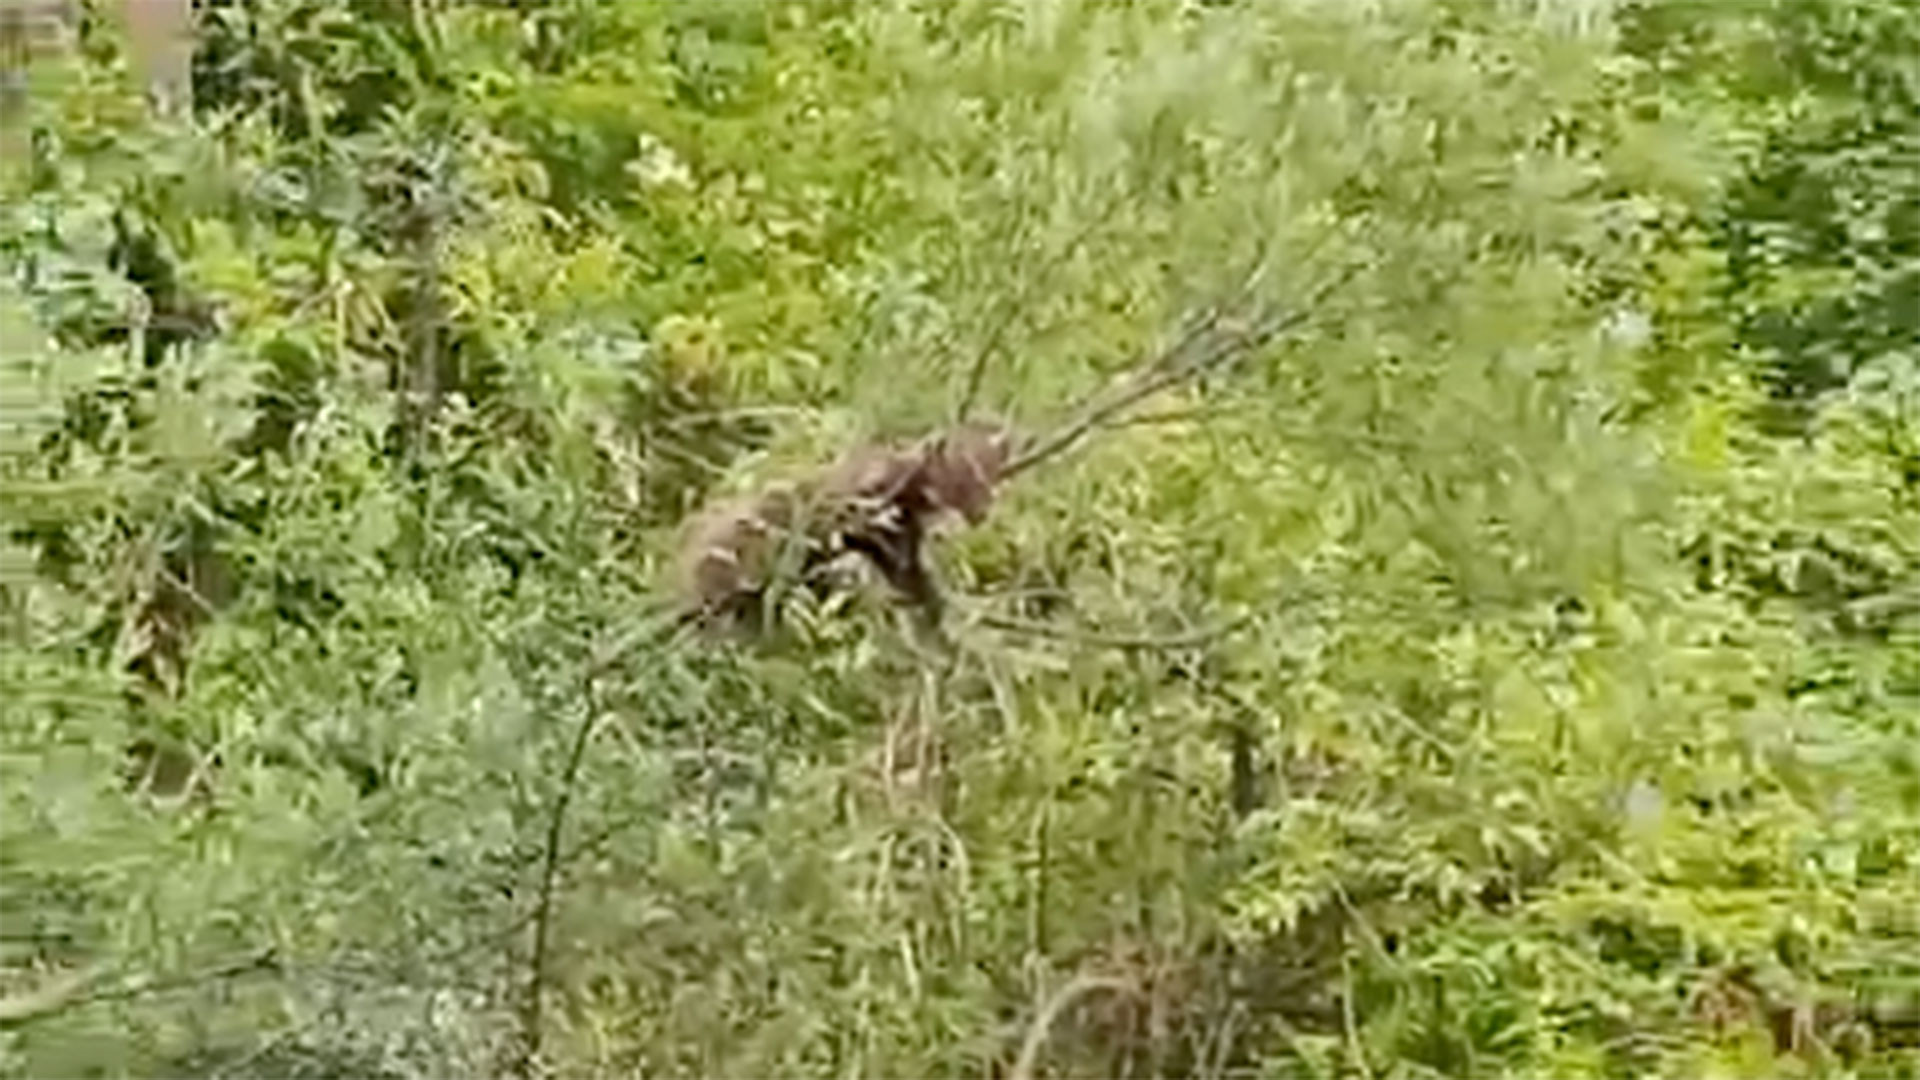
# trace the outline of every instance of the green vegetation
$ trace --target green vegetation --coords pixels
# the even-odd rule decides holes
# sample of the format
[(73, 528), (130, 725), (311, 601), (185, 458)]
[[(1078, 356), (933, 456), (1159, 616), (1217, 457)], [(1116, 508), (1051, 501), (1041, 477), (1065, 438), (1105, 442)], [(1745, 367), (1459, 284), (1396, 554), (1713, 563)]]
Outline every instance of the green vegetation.
[[(1920, 1076), (1920, 5), (1911, 0), (1579, 2), (1252, 0), (708, 0), (698, 3), (259, 0), (200, 12), (190, 110), (149, 109), (108, 21), (14, 74), (0, 251), (0, 1074), (23, 1076), (1167, 1076), (1226, 1077)], [(878, 592), (793, 608), (783, 630), (758, 644), (699, 645), (650, 631), (676, 527), (699, 503), (876, 436), (927, 432), (971, 404), (1038, 430), (1234, 293), (1302, 319), (1281, 339), (1012, 481), (987, 522), (937, 544), (953, 651), (932, 656)]]

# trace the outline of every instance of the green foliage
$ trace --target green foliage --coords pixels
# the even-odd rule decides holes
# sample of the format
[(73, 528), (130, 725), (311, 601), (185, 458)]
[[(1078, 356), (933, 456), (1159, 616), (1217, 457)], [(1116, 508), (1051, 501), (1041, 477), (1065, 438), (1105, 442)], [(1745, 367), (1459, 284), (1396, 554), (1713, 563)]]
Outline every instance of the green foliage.
[[(192, 118), (146, 116), (101, 25), (30, 101), (31, 155), (8, 163), (0, 256), (0, 1070), (10, 1075), (955, 1074), (1323, 1076), (1920, 1075), (1920, 386), (1914, 378), (1911, 4), (1081, 3), (343, 4), (280, 0), (203, 11)], [(1167, 339), (1184, 317), (1237, 289), (1307, 319), (1288, 336), (1017, 480), (986, 526), (940, 546), (956, 650), (929, 658), (869, 596), (809, 608), (761, 647), (687, 647), (658, 632), (656, 586), (675, 523), (701, 501), (875, 434), (924, 431), (969, 405), (1038, 428)]]
[(1911, 61), (1920, 49), (1920, 8), (1908, 1), (1846, 3), (1634, 4), (1624, 22), (1627, 49), (1673, 89), (1660, 95), (1702, 99), (1725, 117), (1723, 136), (1740, 160), (1722, 199), (1702, 216), (1726, 258), (1721, 311), (1739, 343), (1766, 371), (1777, 403), (1769, 419), (1774, 426), (1806, 424), (1808, 402), (1858, 379), (1911, 378), (1920, 327), (1913, 298), (1920, 290), (1920, 187), (1911, 159), (1920, 144), (1920, 80)]

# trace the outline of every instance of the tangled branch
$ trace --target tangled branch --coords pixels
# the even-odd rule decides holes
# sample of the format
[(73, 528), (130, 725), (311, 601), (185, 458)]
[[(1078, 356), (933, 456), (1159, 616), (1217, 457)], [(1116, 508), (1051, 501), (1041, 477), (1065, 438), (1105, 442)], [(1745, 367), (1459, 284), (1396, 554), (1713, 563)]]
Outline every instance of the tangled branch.
[(1161, 392), (1235, 363), (1311, 320), (1328, 297), (1362, 269), (1359, 263), (1351, 263), (1320, 286), (1296, 310), (1253, 317), (1229, 314), (1229, 309), (1245, 304), (1260, 274), (1256, 270), (1234, 301), (1202, 310), (1187, 320), (1187, 326), (1169, 345), (1130, 364), (1121, 379), (1108, 390), (1093, 395), (1075, 411), (1074, 418), (1028, 444), (1005, 468), (1003, 476), (1012, 477), (1072, 448), (1096, 429), (1114, 424), (1127, 410)]

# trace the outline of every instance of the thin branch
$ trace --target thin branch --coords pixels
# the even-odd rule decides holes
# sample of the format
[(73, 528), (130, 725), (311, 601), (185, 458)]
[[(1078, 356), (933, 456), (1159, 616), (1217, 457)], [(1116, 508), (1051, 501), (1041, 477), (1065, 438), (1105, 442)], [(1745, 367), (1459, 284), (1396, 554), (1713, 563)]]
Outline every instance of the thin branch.
[(1346, 944), (1353, 929), (1357, 927), (1362, 935), (1382, 957), (1391, 962), (1382, 945), (1380, 936), (1353, 901), (1344, 885), (1336, 881), (1334, 887), (1335, 896), (1352, 923), (1342, 929), (1341, 953), (1342, 999), (1341, 1006), (1344, 1031), (1354, 1063), (1363, 1080), (1372, 1080), (1373, 1074), (1367, 1059), (1360, 1033), (1353, 1000), (1354, 994), (1351, 961)]
[(683, 448), (670, 439), (656, 436), (645, 440), (643, 444), (644, 451), (657, 451), (670, 458), (706, 471), (712, 476), (724, 478), (728, 471), (726, 466), (694, 451)]
[(741, 406), (728, 408), (680, 411), (668, 416), (653, 418), (648, 422), (662, 427), (675, 428), (689, 427), (704, 423), (725, 423), (733, 421), (775, 417), (797, 417), (807, 415), (815, 410), (795, 406), (766, 405), (762, 406)]
[(54, 976), (43, 986), (27, 993), (0, 1000), (0, 1028), (30, 1022), (68, 1009), (117, 1000), (125, 1000), (213, 983), (258, 972), (278, 969), (277, 950), (267, 948), (240, 959), (209, 966), (200, 970), (163, 978), (132, 977), (112, 986), (100, 986), (101, 978), (83, 971), (73, 971)]
[(1184, 358), (1221, 322), (1218, 314), (1208, 318), (1197, 333), (1191, 333), (1140, 370), (1105, 401), (1090, 405), (1081, 416), (1023, 451), (1004, 471), (1007, 476), (1015, 475), (1068, 450), (1094, 430), (1149, 397), (1180, 382), (1188, 380), (1260, 346), (1279, 333), (1308, 319), (1306, 314), (1295, 314), (1221, 341), (1214, 341), (1209, 348), (1193, 359)]
[(967, 955), (967, 925), (966, 910), (970, 905), (972, 878), (971, 859), (963, 839), (943, 815), (936, 809), (932, 816), (932, 821), (950, 846), (957, 876), (959, 880), (959, 909), (952, 921), (951, 931), (954, 935), (959, 954), (963, 957)]
[(1164, 635), (1121, 635), (1075, 629), (1067, 629), (989, 614), (975, 616), (981, 624), (1006, 631), (1073, 642), (1099, 645), (1123, 649), (1154, 650), (1188, 648), (1210, 643), (1231, 633), (1251, 620), (1252, 615), (1244, 615), (1217, 626)]
[(1142, 378), (1143, 374), (1175, 367), (1175, 359), (1194, 347), (1216, 320), (1209, 314), (1194, 320), (1172, 345), (1145, 361), (1133, 365), (1130, 376), (1106, 394), (1118, 394), (1118, 399), (1100, 404), (1100, 394), (1082, 408), (1080, 417), (1046, 435), (1020, 453), (1003, 471), (1003, 476), (1010, 477), (1066, 450), (1081, 439), (1103, 420), (1145, 396), (1137, 392), (1137, 387), (1150, 380)]
[(177, 590), (206, 616), (211, 617), (218, 615), (218, 610), (201, 592), (168, 567), (162, 561), (157, 568), (161, 576), (173, 587)]
[(1004, 311), (1002, 317), (996, 320), (988, 336), (970, 363), (962, 394), (954, 412), (955, 422), (962, 422), (966, 420), (980, 391), (989, 360), (1002, 346), (1008, 329), (1031, 303), (1035, 291), (1065, 264), (1106, 220), (1105, 209), (1100, 213), (1092, 215), (1070, 239), (1047, 262), (1038, 273), (1025, 278)]
[(1223, 311), (1247, 302), (1268, 264), (1263, 259), (1229, 302), (1198, 311), (1172, 345), (1130, 367), (1130, 374), (1105, 395), (1097, 394), (1081, 410), (1079, 416), (1025, 448), (1002, 473), (1009, 478), (1069, 449), (1095, 429), (1112, 421), (1129, 408), (1163, 390), (1226, 365), (1266, 345), (1314, 317), (1326, 298), (1356, 275), (1363, 265), (1354, 261), (1316, 288), (1297, 311), (1269, 316), (1248, 326), (1232, 326)]
[[(1227, 1062), (1233, 1048), (1232, 1036), (1236, 1021), (1245, 1014), (1246, 1008), (1243, 1002), (1235, 1001), (1214, 1031), (1212, 1040), (1216, 1046), (1209, 1066), (1201, 1076), (1210, 1078), (1225, 1077), (1227, 1070)], [(1200, 1050), (1204, 1053), (1205, 1047), (1201, 1045)]]
[(1114, 976), (1083, 974), (1072, 979), (1047, 999), (1028, 1028), (1019, 1055), (1008, 1074), (1009, 1080), (1031, 1080), (1041, 1052), (1052, 1027), (1059, 1015), (1081, 997), (1100, 990), (1135, 997), (1139, 997), (1139, 990), (1131, 981)]
[[(528, 910), (514, 917), (501, 926), (479, 933), (472, 938), (446, 946), (421, 957), (402, 959), (410, 971), (422, 971), (451, 964), (483, 949), (496, 949), (537, 922), (541, 914), (540, 910)], [(348, 977), (406, 981), (406, 976), (395, 972), (392, 957), (381, 964), (350, 958), (331, 962), (324, 970)], [(627, 819), (574, 846), (561, 860), (563, 868), (568, 868), (594, 853), (623, 828), (633, 824), (632, 819)]]
[(619, 651), (610, 649), (591, 663), (587, 674), (585, 712), (577, 725), (548, 826), (541, 883), (534, 914), (534, 942), (522, 1015), (522, 1048), (517, 1071), (524, 1076), (531, 1076), (541, 1048), (543, 984), (554, 905), (555, 884), (561, 859), (561, 838), (584, 752), (600, 714), (597, 680)]
[(1343, 945), (1341, 953), (1341, 973), (1342, 979), (1341, 1006), (1343, 1027), (1353, 1062), (1363, 1080), (1372, 1080), (1374, 1075), (1368, 1062), (1360, 1035), (1353, 1000), (1354, 992), (1350, 959)]
[(1199, 406), (1174, 408), (1117, 419), (1109, 424), (1108, 428), (1137, 427), (1198, 422), (1246, 411), (1246, 403), (1234, 402)]

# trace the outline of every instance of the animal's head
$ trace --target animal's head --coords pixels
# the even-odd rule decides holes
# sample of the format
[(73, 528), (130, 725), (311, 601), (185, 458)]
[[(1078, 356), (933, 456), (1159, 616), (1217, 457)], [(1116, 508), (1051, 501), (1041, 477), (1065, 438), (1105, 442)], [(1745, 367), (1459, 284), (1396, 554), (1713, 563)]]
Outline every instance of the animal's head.
[(925, 476), (931, 501), (941, 508), (959, 512), (969, 523), (977, 524), (984, 520), (1013, 451), (1013, 438), (1004, 426), (972, 422), (960, 425), (936, 437), (928, 448)]

